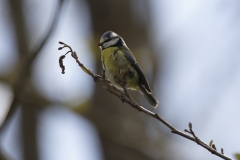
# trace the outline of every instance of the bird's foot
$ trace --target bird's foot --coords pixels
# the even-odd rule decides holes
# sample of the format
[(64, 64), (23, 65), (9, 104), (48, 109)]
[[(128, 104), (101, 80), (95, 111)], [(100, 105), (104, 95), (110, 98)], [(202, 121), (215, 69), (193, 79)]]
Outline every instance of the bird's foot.
[(95, 75), (93, 79), (95, 81), (93, 82), (98, 82), (98, 79), (101, 77), (99, 75)]
[(125, 95), (123, 94), (121, 94), (120, 99), (122, 102), (123, 104), (125, 101)]

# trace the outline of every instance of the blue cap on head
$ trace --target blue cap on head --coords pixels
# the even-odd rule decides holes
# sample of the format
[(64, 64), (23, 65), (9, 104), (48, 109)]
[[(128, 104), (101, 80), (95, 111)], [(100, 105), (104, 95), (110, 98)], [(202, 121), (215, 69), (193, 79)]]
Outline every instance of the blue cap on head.
[(102, 36), (100, 40), (100, 44), (101, 43), (107, 40), (108, 39), (110, 39), (118, 36), (115, 32), (111, 31), (106, 31), (108, 32), (105, 32)]

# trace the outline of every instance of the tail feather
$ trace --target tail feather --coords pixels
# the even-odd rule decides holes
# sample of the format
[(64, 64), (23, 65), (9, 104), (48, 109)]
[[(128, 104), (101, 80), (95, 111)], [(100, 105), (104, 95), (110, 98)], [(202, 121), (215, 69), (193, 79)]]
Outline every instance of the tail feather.
[(155, 108), (157, 107), (159, 102), (158, 101), (156, 97), (152, 94), (147, 92), (147, 91), (144, 86), (140, 85), (139, 86), (140, 90), (151, 105)]

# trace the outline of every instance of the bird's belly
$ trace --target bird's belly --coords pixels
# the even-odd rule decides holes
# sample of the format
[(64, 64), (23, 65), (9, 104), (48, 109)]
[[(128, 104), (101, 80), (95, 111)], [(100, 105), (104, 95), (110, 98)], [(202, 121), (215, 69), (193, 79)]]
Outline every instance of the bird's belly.
[(138, 88), (139, 81), (139, 77), (136, 71), (128, 60), (127, 60), (122, 52), (118, 51), (114, 50), (116, 51), (109, 52), (102, 55), (102, 59), (104, 64), (105, 72), (106, 76), (111, 83), (118, 88), (122, 89), (121, 84), (124, 83), (127, 88), (132, 89), (134, 90)]

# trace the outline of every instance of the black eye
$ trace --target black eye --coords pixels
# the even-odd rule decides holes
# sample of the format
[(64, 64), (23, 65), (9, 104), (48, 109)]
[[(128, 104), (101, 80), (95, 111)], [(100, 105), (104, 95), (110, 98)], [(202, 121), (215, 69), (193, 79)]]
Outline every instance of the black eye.
[(109, 42), (111, 39), (110, 38), (105, 41), (105, 42)]

